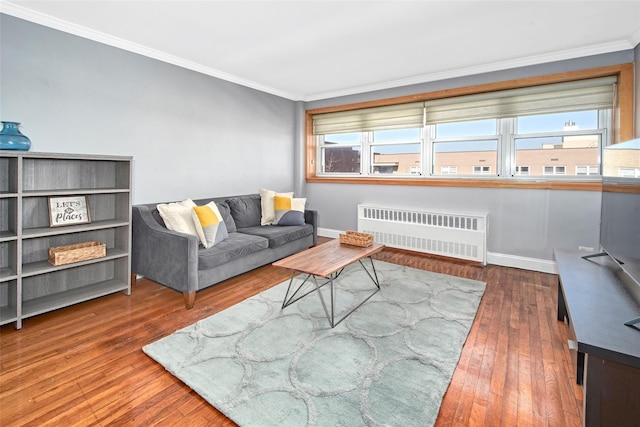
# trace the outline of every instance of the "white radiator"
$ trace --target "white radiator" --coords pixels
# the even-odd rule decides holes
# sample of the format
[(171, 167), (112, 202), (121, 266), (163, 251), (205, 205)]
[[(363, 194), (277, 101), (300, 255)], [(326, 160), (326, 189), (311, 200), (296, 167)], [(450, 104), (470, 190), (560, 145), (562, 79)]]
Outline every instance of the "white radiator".
[(358, 205), (358, 231), (374, 234), (374, 241), (392, 247), (481, 262), (486, 266), (486, 248), (487, 214), (450, 213), (402, 209), (369, 205)]

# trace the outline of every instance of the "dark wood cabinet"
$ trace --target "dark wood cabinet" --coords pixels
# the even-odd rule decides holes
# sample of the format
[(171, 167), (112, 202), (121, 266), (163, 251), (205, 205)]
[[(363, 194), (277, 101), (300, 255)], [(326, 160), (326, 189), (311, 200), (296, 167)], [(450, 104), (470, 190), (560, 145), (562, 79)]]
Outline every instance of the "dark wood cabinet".
[(578, 384), (583, 386), (584, 402), (583, 422), (585, 426), (627, 426), (640, 427), (640, 330), (623, 323), (640, 315), (640, 304), (630, 295), (629, 286), (637, 286), (626, 279), (618, 265), (606, 256), (587, 259), (582, 258), (583, 252), (556, 250), (555, 254), (559, 275), (557, 320), (567, 321), (569, 326), (569, 346)]

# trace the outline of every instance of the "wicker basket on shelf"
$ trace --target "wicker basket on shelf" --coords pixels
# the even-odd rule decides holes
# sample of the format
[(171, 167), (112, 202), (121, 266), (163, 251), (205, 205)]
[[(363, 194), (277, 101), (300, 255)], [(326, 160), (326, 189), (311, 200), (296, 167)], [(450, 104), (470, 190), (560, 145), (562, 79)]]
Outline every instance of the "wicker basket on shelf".
[(49, 248), (48, 253), (48, 260), (50, 264), (56, 266), (104, 257), (106, 254), (106, 244), (95, 241), (89, 241), (81, 243), (54, 247)]
[(363, 247), (367, 247), (373, 245), (373, 235), (368, 233), (364, 233), (352, 231), (348, 231), (345, 233), (339, 235), (340, 243), (354, 246)]

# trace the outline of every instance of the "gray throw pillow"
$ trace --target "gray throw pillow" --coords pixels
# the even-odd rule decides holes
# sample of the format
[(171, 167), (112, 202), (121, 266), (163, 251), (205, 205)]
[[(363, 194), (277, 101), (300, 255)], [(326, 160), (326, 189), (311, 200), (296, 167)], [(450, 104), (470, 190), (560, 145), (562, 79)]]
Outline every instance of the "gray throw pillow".
[(230, 207), (227, 202), (215, 202), (225, 223), (227, 230), (229, 233), (237, 231), (237, 227), (233, 217), (232, 216)]
[(226, 202), (229, 205), (232, 216), (238, 229), (248, 227), (259, 226), (261, 221), (261, 199), (259, 195), (251, 195), (245, 196), (227, 199)]

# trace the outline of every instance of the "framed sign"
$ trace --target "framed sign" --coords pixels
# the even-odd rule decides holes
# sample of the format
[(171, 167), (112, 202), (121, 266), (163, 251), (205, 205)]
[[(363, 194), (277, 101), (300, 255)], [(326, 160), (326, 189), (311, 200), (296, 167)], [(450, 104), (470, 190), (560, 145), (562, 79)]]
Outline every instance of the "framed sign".
[(89, 223), (91, 222), (90, 213), (87, 196), (63, 196), (61, 197), (49, 197), (49, 206), (50, 226), (53, 227), (78, 224)]

